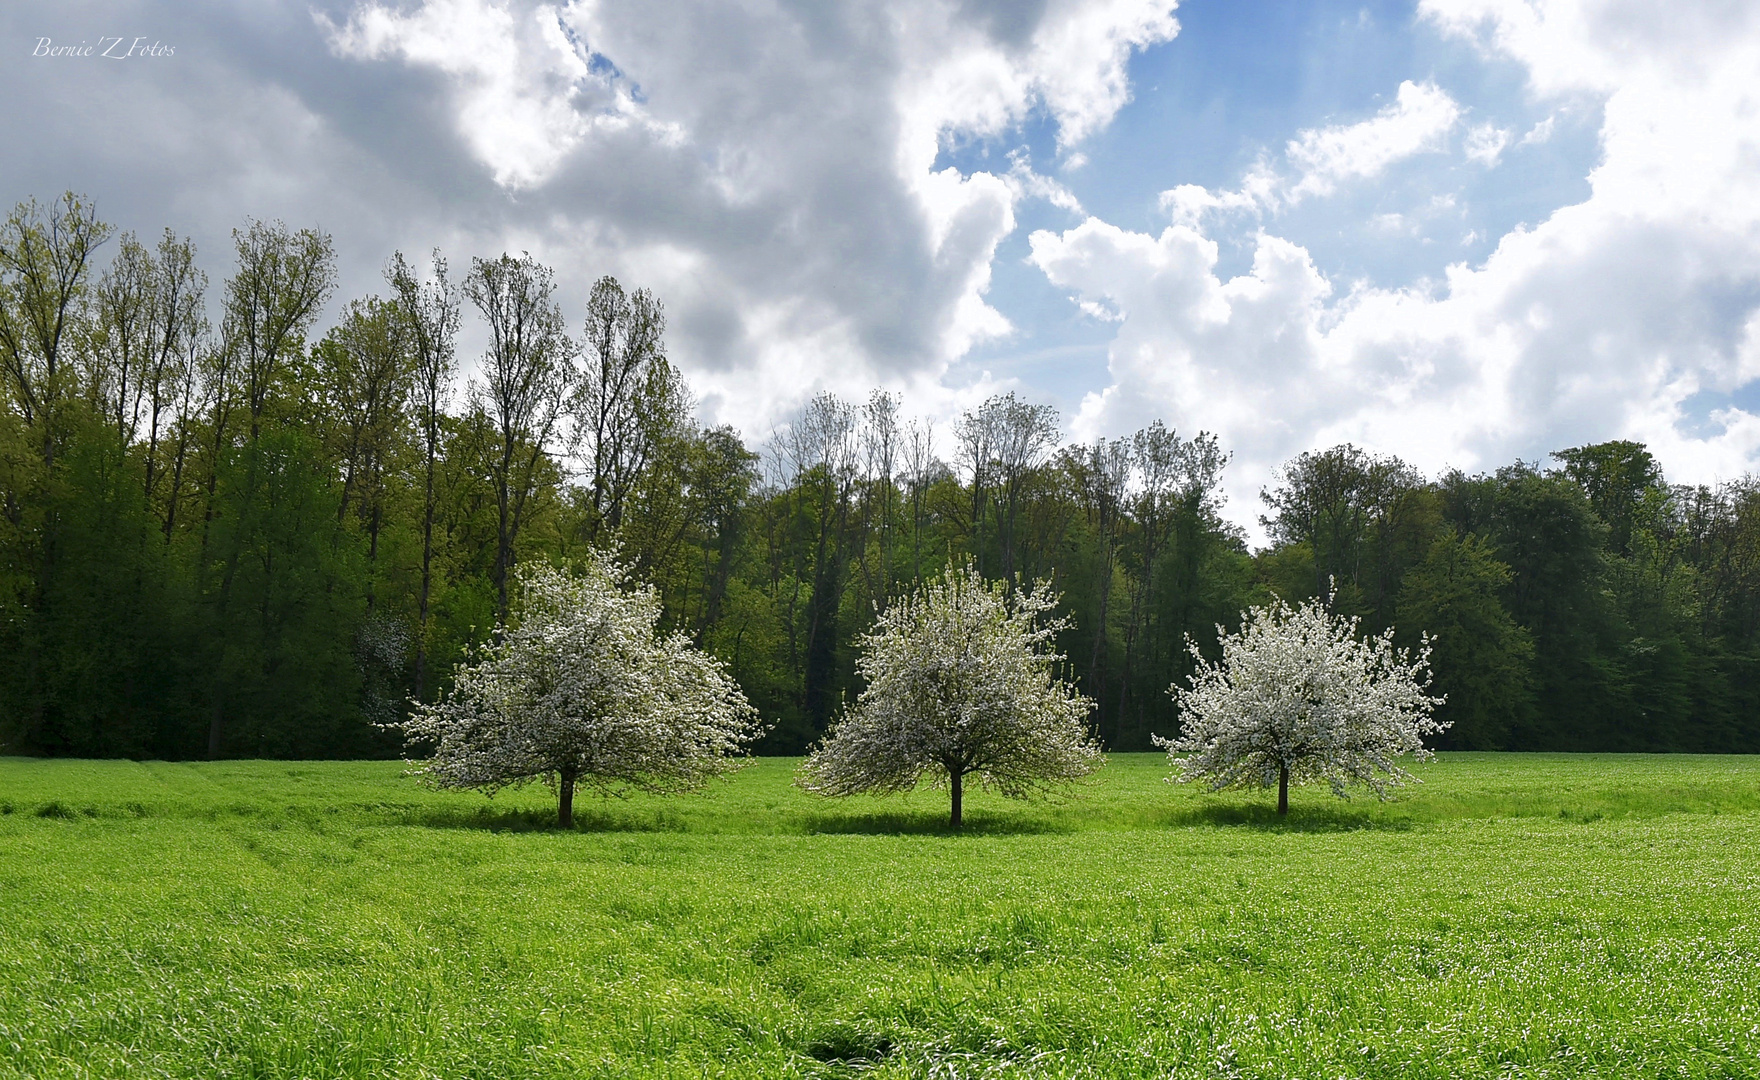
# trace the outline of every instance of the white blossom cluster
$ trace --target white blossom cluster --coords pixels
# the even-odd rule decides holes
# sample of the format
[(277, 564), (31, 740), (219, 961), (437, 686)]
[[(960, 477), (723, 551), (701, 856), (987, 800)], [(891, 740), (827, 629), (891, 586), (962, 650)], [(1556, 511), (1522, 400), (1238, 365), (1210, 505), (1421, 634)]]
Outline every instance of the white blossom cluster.
[(1051, 784), (1087, 776), (1104, 760), (1085, 723), (1094, 704), (1053, 674), (1053, 665), (1064, 658), (1048, 648), (1067, 620), (1046, 618), (1058, 598), (1044, 586), (1007, 595), (1005, 582), (986, 583), (970, 566), (948, 569), (942, 578), (891, 604), (864, 638), (858, 668), (867, 686), (806, 761), (798, 784), (807, 790), (826, 795), (899, 792), (914, 787), (926, 771), (935, 783), (959, 784), (968, 775), (1010, 797), (1024, 797)]
[(576, 782), (609, 794), (633, 788), (660, 792), (692, 789), (740, 766), (734, 755), (762, 732), (757, 715), (719, 661), (694, 647), (684, 635), (656, 636), (661, 603), (651, 587), (631, 587), (625, 570), (609, 556), (594, 552), (579, 576), (543, 564), (520, 568), (516, 625), (499, 629), (495, 642), (456, 669), (453, 690), (437, 703), (417, 706), (411, 717), (398, 725), (412, 746), (433, 746), (431, 758), (413, 763), (417, 775), (436, 787), (496, 789), (542, 778), (571, 791)]
[(1167, 751), (1181, 782), (1203, 780), (1210, 789), (1276, 786), (1284, 769), (1288, 783), (1324, 781), (1342, 798), (1347, 784), (1363, 783), (1381, 797), (1413, 777), (1395, 762), (1401, 755), (1429, 758), (1421, 737), (1447, 728), (1431, 714), (1443, 699), (1425, 693), (1430, 683), (1428, 638), (1415, 656), (1394, 647), (1391, 628), (1376, 637), (1358, 638), (1358, 620), (1332, 616), (1319, 598), (1292, 608), (1280, 600), (1246, 611), (1239, 633), (1221, 635), (1222, 661), (1211, 665), (1190, 645), (1197, 667), (1187, 688), (1169, 688), (1180, 707), (1182, 727), (1179, 738), (1154, 740)]
[(390, 726), (395, 720), (401, 695), (397, 689), (397, 680), (408, 656), (411, 636), (402, 622), (381, 611), (369, 613), (356, 631), (355, 648), (356, 665), (363, 681), (361, 708), (370, 723), (380, 727)]

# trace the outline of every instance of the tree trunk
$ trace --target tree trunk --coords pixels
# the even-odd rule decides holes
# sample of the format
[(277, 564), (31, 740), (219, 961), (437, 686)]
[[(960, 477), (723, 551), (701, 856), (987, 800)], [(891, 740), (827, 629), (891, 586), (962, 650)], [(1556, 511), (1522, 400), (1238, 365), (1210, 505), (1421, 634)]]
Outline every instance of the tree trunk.
[(501, 631), (507, 624), (509, 613), (509, 588), (508, 577), (512, 567), (513, 538), (510, 531), (512, 524), (512, 483), (511, 468), (515, 446), (512, 433), (504, 433), (500, 455), (500, 470), (494, 475), (497, 503), (497, 549), (492, 571), (492, 578), (497, 590), (497, 641), (501, 636)]
[(950, 771), (951, 805), (951, 827), (956, 830), (962, 828), (963, 822), (962, 806), (963, 798), (963, 773), (956, 771)]
[(1288, 814), (1288, 791), (1289, 771), (1287, 766), (1280, 766), (1278, 803), (1277, 812), (1281, 817)]
[(559, 786), (559, 803), (558, 824), (561, 829), (573, 829), (573, 817), (572, 810), (576, 775), (573, 770), (563, 770), (560, 775)]
[(221, 756), (225, 694), (223, 686), (217, 690), (211, 712), (207, 751), (208, 760), (218, 760)]
[(500, 628), (506, 625), (509, 612), (509, 595), (508, 578), (511, 561), (511, 545), (508, 532), (506, 501), (504, 497), (500, 504), (497, 538), (497, 552), (492, 572), (497, 598), (498, 640)]
[(372, 509), (369, 528), (368, 571), (366, 585), (366, 609), (371, 613), (376, 598), (375, 581), (377, 566), (377, 548), (382, 527), (382, 519), (383, 509), (381, 504), (376, 503)]
[(427, 654), (426, 650), (431, 594), (434, 520), (435, 516), (434, 477), (437, 438), (431, 426), (428, 441), (424, 496), (424, 511), (421, 568), (418, 605), (418, 626), (414, 670), (414, 699), (419, 702), (424, 700), (426, 686)]

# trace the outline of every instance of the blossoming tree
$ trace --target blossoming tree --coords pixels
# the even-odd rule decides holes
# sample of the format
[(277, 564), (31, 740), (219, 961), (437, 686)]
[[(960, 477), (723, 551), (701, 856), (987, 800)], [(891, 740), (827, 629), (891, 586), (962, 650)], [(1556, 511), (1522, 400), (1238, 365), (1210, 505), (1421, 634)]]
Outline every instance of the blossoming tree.
[(804, 763), (798, 783), (807, 790), (834, 797), (863, 792), (885, 794), (914, 788), (926, 773), (951, 789), (951, 825), (961, 827), (964, 781), (969, 776), (1007, 796), (1020, 798), (1090, 773), (1103, 759), (1085, 724), (1093, 703), (1051, 673), (1059, 657), (1049, 645), (1069, 621), (1048, 617), (1058, 598), (1044, 586), (1007, 595), (1004, 583), (986, 583), (970, 566), (948, 569), (943, 577), (894, 602), (879, 618), (874, 631), (864, 636), (858, 668), (867, 686)]
[(1415, 656), (1392, 645), (1392, 628), (1380, 635), (1359, 639), (1357, 620), (1333, 616), (1317, 598), (1293, 609), (1279, 600), (1245, 611), (1240, 632), (1221, 636), (1222, 661), (1211, 665), (1191, 646), (1197, 666), (1188, 686), (1169, 688), (1180, 707), (1182, 727), (1179, 738), (1154, 740), (1166, 749), (1181, 782), (1201, 780), (1212, 790), (1278, 786), (1278, 815), (1287, 814), (1289, 784), (1324, 781), (1342, 798), (1349, 783), (1364, 783), (1380, 797), (1413, 777), (1396, 763), (1399, 757), (1429, 758), (1421, 737), (1447, 728), (1431, 714), (1442, 698), (1429, 695), (1428, 639)]
[(414, 763), (416, 775), (435, 787), (495, 790), (542, 779), (557, 787), (559, 826), (572, 827), (573, 795), (578, 784), (610, 794), (632, 789), (666, 793), (694, 789), (741, 765), (735, 755), (762, 731), (755, 712), (719, 661), (697, 649), (682, 634), (656, 635), (661, 603), (651, 588), (630, 586), (626, 571), (606, 555), (594, 553), (579, 576), (543, 564), (522, 569), (514, 625), (499, 628), (495, 642), (456, 669), (452, 691), (435, 704), (419, 705), (408, 719), (397, 724), (412, 747), (432, 747), (431, 757)]

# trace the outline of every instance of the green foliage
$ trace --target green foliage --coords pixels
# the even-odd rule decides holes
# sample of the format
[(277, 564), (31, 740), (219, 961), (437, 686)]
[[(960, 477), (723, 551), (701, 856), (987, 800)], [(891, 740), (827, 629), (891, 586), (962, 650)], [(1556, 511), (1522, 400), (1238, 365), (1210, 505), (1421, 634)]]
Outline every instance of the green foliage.
[(1749, 758), (1443, 755), (1404, 799), (1387, 805), (1305, 792), (1281, 825), (1250, 796), (1210, 796), (1164, 784), (1160, 755), (1113, 756), (1080, 801), (1049, 807), (975, 793), (965, 836), (949, 836), (936, 792), (826, 804), (788, 786), (793, 761), (761, 761), (704, 797), (613, 800), (583, 807), (576, 832), (558, 832), (542, 790), (481, 796), (423, 790), (391, 763), (0, 761), (0, 924), (8, 928), (0, 979), (0, 1077), (155, 1076), (885, 1076), (1273, 1077), (1748, 1076), (1760, 1054), (1752, 1013), (1760, 992), (1760, 929), (1747, 898), (1760, 864), (1760, 767)]
[(1047, 646), (1068, 623), (1050, 616), (1059, 598), (1043, 585), (1008, 587), (1007, 583), (986, 581), (970, 563), (895, 599), (861, 641), (860, 671), (866, 686), (804, 762), (800, 785), (828, 797), (864, 792), (894, 793), (915, 788), (924, 777), (951, 788), (951, 824), (961, 826), (963, 782), (968, 776), (1011, 797), (1026, 798), (1089, 775), (1103, 760), (1099, 746), (1089, 738), (1086, 720), (1094, 705), (1052, 672), (1062, 658)]
[[(564, 566), (612, 549), (660, 594), (663, 629), (682, 632), (726, 662), (768, 723), (764, 752), (804, 751), (863, 688), (855, 644), (894, 597), (966, 560), (996, 581), (1050, 580), (1065, 598), (1064, 676), (1095, 702), (1093, 732), (1108, 749), (1142, 749), (1179, 726), (1164, 687), (1191, 674), (1188, 637), (1209, 657), (1249, 605), (1330, 595), (1334, 610), (1411, 641), (1431, 629), (1456, 744), (1534, 750), (1760, 750), (1760, 488), (1751, 477), (1708, 488), (1671, 488), (1647, 448), (1625, 440), (1558, 450), (1555, 471), (1519, 462), (1487, 474), (1425, 478), (1405, 462), (1345, 445), (1298, 454), (1264, 494), (1269, 546), (1255, 553), (1224, 517), (1220, 489), (1229, 456), (1212, 435), (1180, 436), (1157, 421), (1128, 437), (1056, 447), (1060, 420), (1050, 408), (1004, 393), (936, 429), (878, 390), (864, 403), (814, 397), (762, 447), (697, 421), (689, 384), (667, 358), (662, 300), (605, 277), (584, 296), (560, 296), (551, 271), (527, 257), (481, 260), (454, 286), (438, 253), (425, 279), (399, 254), (388, 266), (388, 294), (326, 307), (337, 279), (329, 236), (257, 220), (234, 232), (229, 270), (210, 295), (192, 243), (167, 232), (152, 246), (97, 221), (83, 198), (22, 203), (0, 225), (0, 652), (0, 747), (28, 753), (171, 756), (391, 754), (372, 725), (444, 692), (454, 665), (507, 612), (509, 572), (532, 559)], [(455, 341), (463, 309), (491, 331), (477, 384), (458, 386)]]
[(1609, 529), (1609, 549), (1617, 555), (1630, 554), (1642, 510), (1649, 494), (1663, 486), (1663, 476), (1659, 465), (1643, 444), (1627, 441), (1612, 441), (1555, 451), (1552, 456), (1563, 463), (1563, 473), (1582, 488), (1597, 516)]
[(1531, 723), (1534, 706), (1534, 649), (1531, 637), (1510, 615), (1500, 599), (1513, 577), (1509, 568), (1495, 559), (1486, 545), (1474, 535), (1439, 537), (1421, 563), (1405, 576), (1399, 599), (1399, 627), (1423, 629), (1431, 638), (1432, 691), (1447, 699), (1435, 716), (1452, 727), (1440, 738), (1445, 745), (1474, 750), (1499, 749), (1508, 744), (1511, 732)]
[(1366, 617), (1372, 628), (1390, 626), (1399, 581), (1406, 568), (1420, 556), (1434, 528), (1435, 511), (1417, 471), (1397, 458), (1372, 456), (1347, 443), (1329, 450), (1303, 453), (1282, 467), (1279, 486), (1262, 494), (1273, 514), (1262, 519), (1274, 538), (1284, 544), (1305, 544), (1315, 574), (1309, 595), (1331, 595), (1339, 612)]
[(345, 533), (335, 518), (341, 498), (330, 462), (315, 439), (299, 431), (273, 428), (221, 463), (211, 550), (217, 556), (207, 589), (206, 633), (215, 697), (226, 709), (221, 752), (251, 756), (292, 757), (355, 756), (384, 746), (357, 718), (360, 678), (354, 664), (353, 647), (365, 608), (364, 546), (357, 534)]
[[(1560, 450), (1561, 469), (1550, 473), (1521, 462), (1478, 477), (1453, 471), (1390, 502), (1372, 500), (1375, 476), (1411, 476), (1397, 463), (1345, 447), (1298, 458), (1284, 473), (1285, 486), (1266, 495), (1277, 516), (1266, 519), (1280, 542), (1258, 556), (1260, 579), (1275, 594), (1301, 596), (1309, 587), (1302, 578), (1324, 563), (1349, 570), (1337, 583), (1336, 608), (1375, 624), (1393, 619), (1409, 643), (1427, 629), (1437, 635), (1438, 686), (1448, 691), (1454, 727), (1442, 745), (1516, 749), (1723, 750), (1760, 745), (1747, 704), (1755, 701), (1750, 657), (1760, 642), (1754, 552), (1759, 529), (1748, 479), (1711, 489), (1669, 489), (1651, 455), (1639, 443), (1617, 442)], [(1353, 545), (1339, 546), (1323, 523), (1360, 521)], [(1315, 561), (1315, 543), (1331, 543), (1336, 553)], [(1377, 505), (1401, 507), (1398, 515), (1374, 516)], [(1356, 561), (1340, 560), (1335, 550), (1356, 551)]]

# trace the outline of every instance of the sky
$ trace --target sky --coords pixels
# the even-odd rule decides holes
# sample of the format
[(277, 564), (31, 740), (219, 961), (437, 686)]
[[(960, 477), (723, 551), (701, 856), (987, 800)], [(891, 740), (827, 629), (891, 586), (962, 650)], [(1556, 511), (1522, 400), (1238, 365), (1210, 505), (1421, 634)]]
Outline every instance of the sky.
[[(1591, 441), (1643, 440), (1677, 482), (1712, 483), (1754, 470), (1760, 457), (1760, 6), (1748, 0), (1428, 0), (1362, 3), (1284, 0), (633, 0), (540, 4), (503, 0), (22, 1), (0, 8), (0, 202), (81, 191), (120, 229), (192, 236), (215, 284), (230, 270), (230, 231), (252, 217), (325, 228), (336, 238), (341, 286), (327, 318), (348, 298), (378, 291), (389, 253), (442, 251), (457, 271), (472, 258), (525, 250), (557, 268), (564, 314), (578, 324), (591, 283), (604, 273), (653, 291), (667, 307), (669, 353), (697, 390), (701, 417), (762, 441), (819, 390), (859, 399), (881, 387), (945, 431), (962, 410), (1005, 391), (1058, 408), (1068, 440), (1123, 437), (1158, 418), (1186, 436), (1211, 430), (1231, 453), (1224, 513), (1258, 539), (1259, 491), (1294, 454), (1347, 441), (1423, 468), (1481, 470)], [(480, 349), (482, 332), (467, 320), (464, 353)]]

